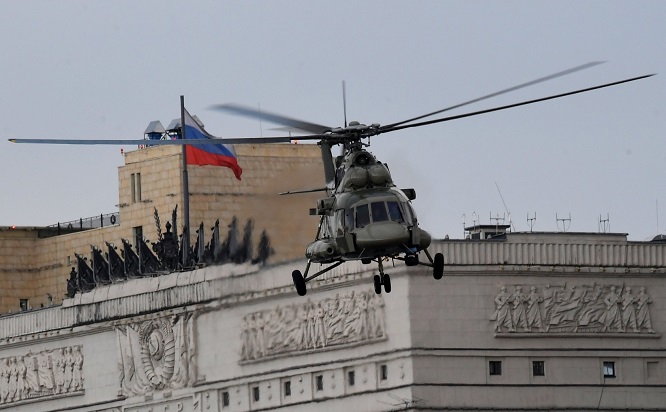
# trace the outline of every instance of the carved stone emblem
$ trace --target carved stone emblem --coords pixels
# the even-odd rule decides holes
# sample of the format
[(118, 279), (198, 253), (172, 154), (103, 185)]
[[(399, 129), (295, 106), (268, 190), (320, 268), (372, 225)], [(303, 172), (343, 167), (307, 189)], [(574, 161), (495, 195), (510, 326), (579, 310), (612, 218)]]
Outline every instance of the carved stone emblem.
[(386, 335), (383, 297), (370, 292), (362, 292), (358, 295), (353, 291), (343, 296), (338, 294), (334, 297), (315, 302), (309, 299), (305, 302), (252, 313), (244, 316), (241, 322), (241, 361), (253, 361), (265, 358), (307, 351), (319, 350), (336, 346), (357, 344), (386, 339)]
[(36, 354), (29, 353), (24, 356), (16, 356), (0, 359), (0, 408), (7, 406), (56, 395), (77, 394), (83, 393), (83, 377), (82, 373), (83, 361), (83, 356), (81, 352), (81, 346), (77, 345), (58, 349), (40, 352)]
[(546, 285), (539, 289), (536, 285), (530, 285), (530, 294), (524, 294), (522, 285), (516, 285), (512, 293), (508, 292), (505, 285), (500, 286), (500, 291), (495, 298), (495, 311), (489, 319), (495, 322), (494, 331), (498, 334), (518, 332), (525, 333), (615, 333), (654, 334), (649, 309), (652, 299), (647, 293), (645, 287), (639, 287), (639, 294), (634, 294), (629, 286), (604, 285), (593, 283), (589, 285), (572, 285), (567, 287), (566, 283), (562, 285)]
[(126, 395), (149, 394), (156, 390), (181, 388), (192, 385), (196, 377), (195, 371), (193, 322), (191, 314), (156, 318), (142, 322), (116, 326), (118, 340), (120, 383), (122, 392)]

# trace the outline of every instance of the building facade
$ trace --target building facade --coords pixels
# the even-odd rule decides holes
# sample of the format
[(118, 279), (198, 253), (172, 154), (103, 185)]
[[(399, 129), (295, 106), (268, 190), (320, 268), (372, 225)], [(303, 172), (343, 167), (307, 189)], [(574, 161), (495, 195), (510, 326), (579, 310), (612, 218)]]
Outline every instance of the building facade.
[[(434, 241), (430, 253), (444, 253), (445, 277), (436, 281), (428, 268), (384, 264), (393, 284), (392, 293), (376, 295), (371, 282), (377, 267), (356, 262), (346, 263), (309, 283), (306, 297), (296, 295), (289, 272), (306, 266), (300, 255), (316, 223), (302, 221), (312, 200), (298, 196), (286, 199), (294, 205), (274, 204), (270, 192), (286, 178), (272, 180), (291, 152), (291, 189), (318, 186), (305, 180), (299, 165), (318, 164), (316, 146), (278, 146), (272, 170), (259, 172), (270, 156), (258, 158), (255, 167), (244, 162), (243, 184), (257, 181), (255, 189), (216, 186), (216, 178), (209, 181), (211, 193), (193, 187), (193, 204), (220, 199), (220, 210), (194, 204), (190, 223), (220, 218), (225, 204), (233, 210), (221, 220), (256, 218), (273, 238), (276, 252), (266, 264), (249, 261), (216, 265), (102, 284), (41, 308), (0, 316), (0, 411), (93, 411), (106, 412), (316, 410), (335, 411), (414, 411), (418, 410), (477, 411), (665, 410), (666, 406), (666, 281), (666, 242), (629, 242), (625, 234), (566, 233), (493, 233), (467, 239)], [(53, 241), (54, 255), (31, 252), (3, 255), (3, 276), (46, 279), (51, 272), (59, 285), (67, 280), (66, 256), (111, 236), (132, 238), (135, 226), (151, 227), (155, 207), (170, 210), (179, 180), (167, 173), (167, 163), (150, 172), (145, 163), (171, 156), (176, 170), (179, 156), (151, 148), (135, 155), (147, 157), (121, 167), (120, 222), (115, 226), (44, 238), (29, 230), (3, 232), (5, 244), (38, 245)], [(159, 191), (151, 194), (151, 172), (171, 180)], [(201, 174), (232, 172), (200, 169)], [(141, 197), (135, 195), (140, 172)]]

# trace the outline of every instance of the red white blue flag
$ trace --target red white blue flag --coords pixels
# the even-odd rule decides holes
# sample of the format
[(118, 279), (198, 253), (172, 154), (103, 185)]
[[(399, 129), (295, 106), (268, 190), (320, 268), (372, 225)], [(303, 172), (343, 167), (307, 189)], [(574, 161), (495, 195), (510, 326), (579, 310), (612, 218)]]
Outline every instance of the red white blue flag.
[[(231, 168), (237, 179), (241, 180), (242, 170), (238, 164), (234, 148), (230, 145), (219, 144), (203, 145), (186, 145), (187, 165), (209, 165), (222, 166)], [(215, 139), (215, 137), (206, 132), (186, 110), (184, 111), (185, 139)]]

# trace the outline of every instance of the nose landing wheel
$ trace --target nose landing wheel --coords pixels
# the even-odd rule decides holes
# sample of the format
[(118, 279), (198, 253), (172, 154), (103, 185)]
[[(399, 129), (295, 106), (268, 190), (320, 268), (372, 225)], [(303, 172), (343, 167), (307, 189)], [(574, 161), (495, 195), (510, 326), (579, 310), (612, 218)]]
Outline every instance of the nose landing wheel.
[(391, 293), (391, 280), (389, 275), (384, 273), (383, 268), (382, 260), (381, 256), (378, 260), (379, 270), (379, 274), (375, 275), (373, 279), (374, 281), (374, 289), (376, 294), (381, 294), (382, 288), (382, 284), (386, 293)]

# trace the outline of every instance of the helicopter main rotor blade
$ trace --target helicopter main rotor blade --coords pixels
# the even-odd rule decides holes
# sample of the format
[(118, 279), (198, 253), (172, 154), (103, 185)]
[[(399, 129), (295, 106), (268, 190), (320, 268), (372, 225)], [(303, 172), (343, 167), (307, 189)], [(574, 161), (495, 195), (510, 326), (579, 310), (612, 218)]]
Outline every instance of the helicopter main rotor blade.
[(474, 112), (442, 118), (416, 123), (396, 126), (389, 129), (379, 131), (377, 134), (390, 132), (408, 128), (418, 127), (473, 116), (507, 109), (559, 98), (590, 91), (639, 80), (654, 76), (657, 73), (653, 73), (628, 79), (577, 90), (569, 92), (512, 104)]
[(515, 86), (496, 92), (474, 99), (461, 103), (433, 112), (399, 122), (382, 126), (381, 129), (388, 129), (438, 114), (474, 103), (510, 92), (526, 87), (550, 80), (582, 70), (606, 63), (602, 61), (597, 61), (595, 62), (591, 62), (543, 77)]
[(207, 139), (185, 139), (163, 140), (148, 140), (142, 139), (138, 140), (118, 139), (7, 139), (11, 142), (16, 143), (41, 144), (76, 145), (146, 145), (150, 146), (157, 145), (204, 145), (227, 144), (253, 144), (276, 143), (289, 143), (293, 140), (318, 140), (321, 139), (321, 135), (310, 135), (308, 136), (300, 136), (296, 139), (288, 137), (270, 137), (248, 138), (229, 138)]
[(295, 129), (313, 133), (323, 133), (332, 129), (331, 127), (304, 121), (278, 114), (263, 111), (250, 107), (234, 104), (219, 104), (217, 105), (211, 106), (212, 109), (226, 112), (255, 119), (263, 120), (275, 123)]

